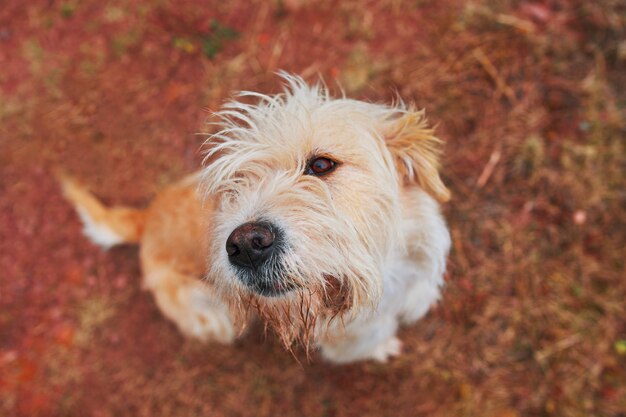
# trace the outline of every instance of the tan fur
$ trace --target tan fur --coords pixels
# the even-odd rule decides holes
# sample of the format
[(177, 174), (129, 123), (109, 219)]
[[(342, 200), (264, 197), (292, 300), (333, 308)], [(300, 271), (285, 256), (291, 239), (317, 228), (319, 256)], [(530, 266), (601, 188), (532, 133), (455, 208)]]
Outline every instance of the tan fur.
[(429, 128), (423, 112), (412, 110), (396, 120), (391, 121), (385, 134), (388, 146), (395, 159), (398, 171), (407, 182), (418, 184), (440, 202), (450, 201), (450, 193), (441, 180), (439, 174), (439, 159), (442, 141), (434, 135), (434, 129)]
[(66, 197), (80, 210), (84, 210), (93, 221), (106, 225), (125, 238), (124, 243), (139, 243), (144, 287), (152, 292), (161, 311), (178, 326), (182, 333), (203, 340), (216, 340), (227, 344), (235, 335), (228, 310), (222, 300), (216, 297), (211, 289), (211, 282), (201, 280), (207, 269), (207, 221), (211, 216), (213, 205), (211, 201), (200, 202), (195, 177), (189, 177), (164, 189), (144, 211), (122, 207), (107, 208), (85, 189), (67, 176), (62, 176), (61, 183)]

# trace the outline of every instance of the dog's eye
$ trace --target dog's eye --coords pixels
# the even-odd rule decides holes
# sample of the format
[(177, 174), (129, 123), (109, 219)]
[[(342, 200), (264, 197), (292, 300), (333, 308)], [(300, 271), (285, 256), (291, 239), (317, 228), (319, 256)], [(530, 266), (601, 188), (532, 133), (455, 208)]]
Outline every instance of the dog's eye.
[(312, 159), (311, 159), (307, 165), (306, 172), (304, 172), (308, 175), (322, 176), (327, 174), (333, 171), (338, 163), (328, 158), (324, 157), (317, 157)]

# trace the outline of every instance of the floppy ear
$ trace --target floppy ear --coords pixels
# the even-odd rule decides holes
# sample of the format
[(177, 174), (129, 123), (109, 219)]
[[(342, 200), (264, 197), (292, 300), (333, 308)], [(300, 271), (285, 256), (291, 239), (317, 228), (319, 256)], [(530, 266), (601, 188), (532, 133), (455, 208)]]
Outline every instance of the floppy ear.
[(405, 182), (417, 184), (438, 201), (443, 202), (450, 200), (450, 192), (443, 183), (439, 175), (439, 157), (441, 153), (442, 141), (434, 136), (434, 129), (429, 128), (423, 111), (417, 111), (409, 108), (406, 112), (398, 113), (386, 121), (386, 126), (383, 131), (386, 144), (392, 155), (399, 175)]

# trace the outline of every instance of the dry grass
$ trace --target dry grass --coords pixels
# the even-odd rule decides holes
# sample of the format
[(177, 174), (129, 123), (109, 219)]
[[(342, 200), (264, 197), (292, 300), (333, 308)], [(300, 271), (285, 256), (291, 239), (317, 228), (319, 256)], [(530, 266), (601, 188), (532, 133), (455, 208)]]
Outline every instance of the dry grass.
[[(376, 2), (236, 1), (208, 5), (195, 1), (72, 2), (7, 0), (0, 9), (0, 215), (0, 414), (14, 416), (248, 416), (302, 415), (333, 416), (625, 416), (626, 404), (626, 198), (624, 173), (626, 166), (626, 9), (620, 0), (532, 2), (451, 0), (408, 2), (389, 0)], [(104, 254), (84, 242), (77, 220), (48, 173), (53, 166), (64, 165), (108, 201), (144, 205), (159, 187), (196, 168), (206, 107), (215, 111), (234, 89), (279, 90), (272, 72), (282, 68), (313, 80), (320, 72), (332, 87), (338, 79), (354, 98), (389, 101), (398, 95), (424, 108), (446, 142), (444, 176), (454, 195), (445, 209), (454, 240), (444, 301), (425, 320), (401, 333), (406, 353), (386, 366), (369, 363), (336, 368), (297, 352), (301, 365), (273, 339), (256, 330), (232, 347), (185, 342), (159, 313), (150, 297), (139, 291), (136, 250), (124, 247)]]

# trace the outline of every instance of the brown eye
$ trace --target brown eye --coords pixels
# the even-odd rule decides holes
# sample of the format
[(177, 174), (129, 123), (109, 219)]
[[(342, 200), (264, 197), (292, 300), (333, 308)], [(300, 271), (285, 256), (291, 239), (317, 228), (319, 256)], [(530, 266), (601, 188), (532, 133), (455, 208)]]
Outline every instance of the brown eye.
[(336, 162), (328, 158), (324, 157), (317, 157), (310, 160), (307, 166), (306, 173), (308, 175), (322, 176), (327, 174), (333, 171), (336, 166)]

